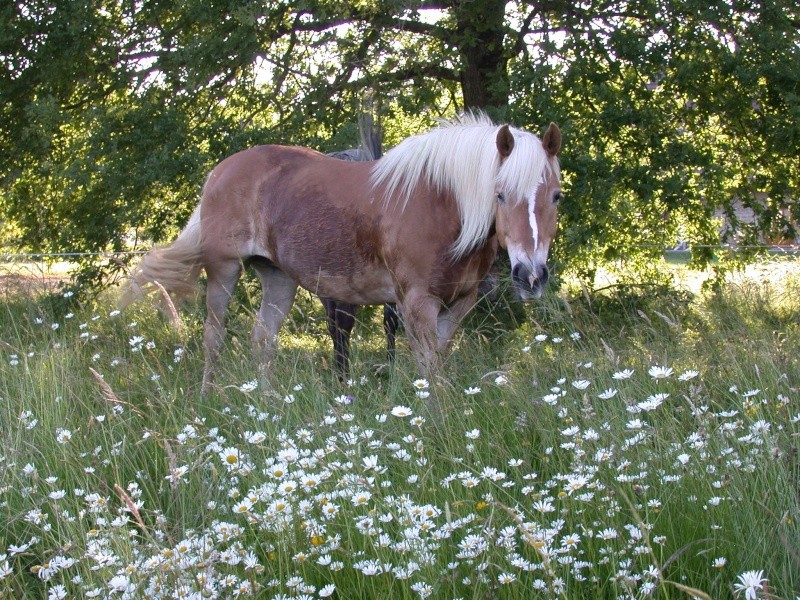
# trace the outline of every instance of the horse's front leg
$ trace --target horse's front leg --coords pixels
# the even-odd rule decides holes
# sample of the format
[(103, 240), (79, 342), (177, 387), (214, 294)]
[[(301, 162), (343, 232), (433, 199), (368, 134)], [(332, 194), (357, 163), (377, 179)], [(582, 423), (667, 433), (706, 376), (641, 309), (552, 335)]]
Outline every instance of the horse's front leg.
[(214, 382), (216, 367), (224, 338), (225, 334), (225, 318), (229, 302), (241, 272), (240, 264), (236, 262), (206, 268), (208, 278), (206, 299), (207, 311), (204, 327), (204, 354), (205, 360), (202, 387), (202, 393), (205, 394), (209, 392)]
[(442, 353), (447, 351), (452, 340), (453, 335), (463, 319), (473, 307), (477, 300), (477, 287), (473, 292), (457, 300), (449, 306), (442, 309), (439, 314), (437, 320), (437, 349)]
[(429, 378), (437, 371), (439, 366), (437, 322), (441, 308), (440, 300), (426, 292), (418, 292), (410, 291), (402, 300), (399, 305), (404, 318), (410, 346), (423, 376)]

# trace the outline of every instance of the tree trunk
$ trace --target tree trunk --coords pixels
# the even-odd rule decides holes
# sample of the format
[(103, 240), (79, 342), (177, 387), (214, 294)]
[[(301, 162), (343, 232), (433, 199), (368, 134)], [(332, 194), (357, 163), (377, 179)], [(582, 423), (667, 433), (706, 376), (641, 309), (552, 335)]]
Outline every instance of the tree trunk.
[(503, 115), (507, 106), (509, 89), (507, 63), (503, 45), (505, 32), (504, 23), (506, 0), (454, 0), (453, 7), (458, 33), (460, 57), (462, 61), (461, 80), (465, 109), (481, 109), (496, 117)]

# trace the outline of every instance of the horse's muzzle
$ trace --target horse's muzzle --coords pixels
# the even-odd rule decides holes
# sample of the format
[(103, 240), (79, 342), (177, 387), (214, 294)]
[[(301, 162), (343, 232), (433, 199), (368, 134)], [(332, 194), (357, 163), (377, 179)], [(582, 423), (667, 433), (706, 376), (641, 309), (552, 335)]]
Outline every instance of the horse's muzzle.
[(549, 278), (549, 272), (546, 265), (535, 265), (536, 274), (532, 273), (530, 269), (522, 263), (517, 263), (512, 269), (512, 278), (515, 290), (520, 300), (525, 301), (529, 301), (541, 297), (544, 288)]

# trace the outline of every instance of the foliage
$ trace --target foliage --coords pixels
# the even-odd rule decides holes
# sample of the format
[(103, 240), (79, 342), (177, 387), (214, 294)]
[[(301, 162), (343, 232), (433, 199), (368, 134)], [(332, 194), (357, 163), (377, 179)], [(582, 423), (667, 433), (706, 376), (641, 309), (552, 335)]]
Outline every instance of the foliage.
[[(460, 332), (455, 352), (437, 381), (418, 381), (403, 339), (397, 366), (375, 375), (372, 364), (384, 361), (379, 319), (358, 323), (353, 385), (339, 386), (324, 363), (329, 350), (318, 304), (286, 330), (269, 386), (258, 379), (245, 342), (253, 316), (241, 309), (232, 320), (232, 337), (224, 357), (219, 390), (204, 398), (199, 393), (202, 365), (200, 319), (194, 310), (179, 330), (169, 328), (150, 305), (122, 314), (103, 308), (55, 317), (49, 304), (14, 295), (0, 303), (0, 563), (0, 595), (12, 597), (190, 597), (325, 597), (335, 587), (335, 597), (527, 598), (684, 597), (732, 598), (749, 581), (753, 597), (794, 597), (800, 592), (798, 468), (799, 396), (800, 282), (796, 264), (767, 265), (752, 278), (731, 279), (712, 296), (694, 297), (632, 287), (606, 290), (600, 297), (549, 295), (528, 310), (528, 325), (491, 341), (470, 328)], [(755, 583), (743, 575), (763, 570)]]
[[(635, 253), (648, 262), (679, 240), (689, 241), (698, 265), (712, 257), (712, 247), (719, 244), (717, 212), (721, 209), (729, 220), (721, 241), (752, 245), (779, 230), (792, 239), (798, 222), (798, 163), (794, 158), (800, 145), (797, 86), (800, 75), (797, 64), (797, 12), (786, 4), (759, 5), (743, 2), (638, 3), (621, 11), (570, 10), (557, 20), (555, 29), (567, 35), (553, 35), (548, 17), (542, 19), (543, 44), (511, 63), (513, 89), (523, 92), (511, 101), (515, 118), (524, 119), (530, 115), (558, 115), (565, 135), (564, 171), (569, 182), (570, 200), (564, 207), (564, 253), (588, 274), (604, 263)], [(737, 201), (756, 210), (755, 224), (740, 223), (734, 211)], [(780, 77), (776, 75), (778, 64), (790, 65)]]
[[(41, 251), (112, 251), (170, 238), (191, 212), (207, 170), (224, 156), (255, 143), (276, 142), (307, 145), (328, 151), (356, 144), (355, 117), (367, 102), (382, 115), (389, 145), (431, 123), (434, 117), (476, 107), (536, 131), (552, 120), (560, 123), (566, 137), (562, 159), (567, 190), (557, 257), (589, 281), (600, 264), (625, 258), (646, 267), (666, 247), (687, 240), (698, 267), (710, 260), (719, 241), (720, 214), (728, 217), (721, 239), (748, 247), (767, 239), (794, 239), (798, 221), (800, 126), (798, 33), (800, 16), (795, 2), (700, 0), (582, 3), (547, 0), (508, 3), (497, 0), (363, 0), (353, 3), (307, 0), (266, 3), (238, 0), (189, 3), (90, 1), (79, 6), (69, 0), (3, 3), (0, 17), (0, 225), (17, 247)], [(754, 210), (755, 223), (740, 223), (734, 209), (740, 202)], [(94, 281), (117, 263), (93, 271), (87, 260), (83, 275)]]

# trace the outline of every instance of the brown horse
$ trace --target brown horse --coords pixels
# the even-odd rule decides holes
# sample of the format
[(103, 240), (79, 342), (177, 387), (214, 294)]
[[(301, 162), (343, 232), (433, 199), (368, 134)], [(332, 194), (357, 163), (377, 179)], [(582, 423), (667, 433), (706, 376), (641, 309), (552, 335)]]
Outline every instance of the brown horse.
[(516, 293), (523, 301), (539, 297), (548, 278), (546, 259), (556, 230), (557, 204), (560, 197), (560, 170), (556, 156), (561, 146), (561, 132), (553, 123), (542, 138), (507, 125), (497, 126), (481, 115), (471, 115), (403, 141), (376, 162), (344, 162), (306, 148), (261, 145), (224, 159), (209, 175), (198, 207), (175, 243), (150, 251), (132, 276), (127, 298), (137, 295), (145, 284), (159, 282), (168, 292), (179, 295), (195, 288), (201, 269), (207, 274), (204, 391), (210, 388), (223, 339), (226, 309), (243, 267), (252, 266), (261, 282), (263, 295), (252, 336), (267, 365), (273, 356), (279, 330), (292, 306), (298, 285), (321, 296), (353, 304), (397, 303), (404, 319), (412, 351), (423, 376), (433, 373), (458, 324), (476, 301), (478, 284), (488, 273), (500, 244), (509, 251)]

